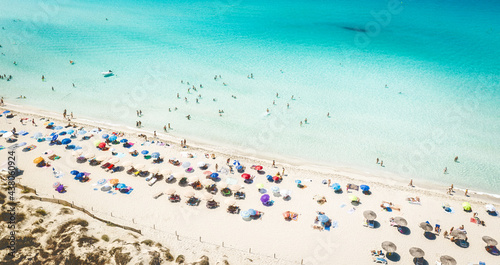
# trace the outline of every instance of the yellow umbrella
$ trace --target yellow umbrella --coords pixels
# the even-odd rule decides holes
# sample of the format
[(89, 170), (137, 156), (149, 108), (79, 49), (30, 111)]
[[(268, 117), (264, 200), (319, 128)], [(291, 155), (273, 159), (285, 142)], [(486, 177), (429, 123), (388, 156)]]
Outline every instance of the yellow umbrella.
[(41, 162), (45, 160), (41, 157), (36, 157), (38, 158), (35, 158), (33, 162), (36, 164), (40, 163)]
[(256, 183), (256, 187), (259, 189), (263, 189), (264, 188), (264, 184), (262, 183), (258, 183), (257, 185)]
[(117, 179), (112, 179), (108, 182), (114, 185), (115, 184), (119, 183), (119, 180)]
[(462, 204), (463, 208), (465, 211), (469, 211), (471, 210), (471, 206), (469, 202), (463, 202)]

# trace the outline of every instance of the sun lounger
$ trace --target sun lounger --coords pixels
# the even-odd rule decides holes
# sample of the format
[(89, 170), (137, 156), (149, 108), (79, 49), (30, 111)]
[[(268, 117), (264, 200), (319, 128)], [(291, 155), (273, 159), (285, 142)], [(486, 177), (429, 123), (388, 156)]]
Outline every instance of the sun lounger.
[(194, 197), (190, 198), (186, 203), (187, 205), (192, 206), (198, 206), (200, 201), (200, 200)]
[(133, 167), (128, 170), (127, 171), (126, 173), (130, 175), (134, 173), (136, 171)]
[(236, 192), (234, 195), (236, 199), (240, 200), (245, 199), (246, 196), (244, 192)]
[(364, 226), (371, 228), (375, 228), (375, 224), (373, 220), (365, 220), (365, 222)]
[(218, 207), (218, 203), (216, 201), (212, 200), (211, 201), (207, 201), (207, 204), (206, 205), (208, 209), (214, 209)]
[(103, 168), (103, 169), (108, 167), (110, 164), (111, 163), (106, 163), (102, 165), (101, 168)]
[(237, 206), (229, 206), (227, 210), (228, 213), (235, 214), (239, 214), (240, 210), (241, 209)]
[(386, 264), (387, 264), (387, 260), (383, 258), (377, 257), (373, 257), (373, 262), (377, 263)]
[(157, 177), (153, 177), (149, 182), (148, 180), (148, 185), (150, 186), (154, 185), (157, 181), (158, 180)]
[(160, 192), (156, 194), (152, 197), (155, 199), (156, 199), (163, 195), (165, 193), (162, 192)]
[(172, 202), (180, 202), (180, 196), (176, 195), (172, 195), (169, 197), (169, 201)]
[(419, 197), (408, 197), (407, 200), (410, 204), (414, 204), (421, 205), (421, 202)]

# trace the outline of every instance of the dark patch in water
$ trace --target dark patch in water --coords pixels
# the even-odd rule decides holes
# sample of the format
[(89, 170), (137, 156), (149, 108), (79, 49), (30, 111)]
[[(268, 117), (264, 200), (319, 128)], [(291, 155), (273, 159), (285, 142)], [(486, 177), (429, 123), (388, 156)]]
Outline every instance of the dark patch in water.
[(366, 30), (364, 29), (356, 28), (352, 27), (348, 27), (344, 26), (342, 28), (347, 30), (359, 32), (366, 32)]

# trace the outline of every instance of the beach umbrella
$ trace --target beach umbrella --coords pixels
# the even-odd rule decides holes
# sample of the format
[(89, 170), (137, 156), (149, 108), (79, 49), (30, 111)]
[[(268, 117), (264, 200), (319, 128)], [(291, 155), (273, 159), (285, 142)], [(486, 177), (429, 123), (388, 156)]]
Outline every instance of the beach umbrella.
[(240, 176), (245, 179), (250, 179), (251, 177), (251, 175), (247, 173), (245, 173)]
[(486, 210), (492, 212), (496, 212), (496, 208), (491, 204), (486, 204), (488, 205), (485, 205)]
[(151, 157), (156, 159), (157, 158), (161, 157), (160, 156), (160, 153), (159, 152), (155, 152), (151, 154)]
[(413, 247), (409, 249), (410, 254), (414, 257), (416, 258), (420, 258), (424, 257), (425, 253), (422, 249), (415, 247)]
[(191, 163), (189, 162), (183, 162), (182, 165), (183, 168), (189, 168), (191, 165)]
[(127, 184), (126, 186), (124, 183), (120, 183), (116, 185), (117, 190), (118, 189), (122, 189), (127, 188)]
[(27, 143), (25, 142), (21, 142), (23, 143), (19, 143), (18, 146), (19, 147), (25, 146)]
[(153, 174), (157, 174), (159, 172), (159, 168), (155, 167), (153, 167), (151, 168), (147, 171)]
[(266, 203), (270, 200), (270, 196), (267, 194), (263, 194), (265, 195), (262, 195), (260, 199), (262, 203)]
[(332, 189), (336, 191), (341, 189), (341, 187), (339, 183), (333, 183), (331, 186)]
[(499, 243), (496, 240), (491, 237), (487, 236), (483, 236), (482, 239), (488, 246), (495, 246)]
[(455, 237), (461, 240), (465, 240), (467, 238), (466, 234), (462, 230), (456, 229), (451, 232), (451, 236)]
[(229, 206), (234, 206), (236, 204), (236, 200), (233, 198), (229, 198), (225, 200), (224, 203)]
[(255, 170), (259, 171), (263, 169), (263, 167), (259, 165), (258, 165), (254, 167), (255, 169)]
[(103, 179), (98, 180), (97, 183), (99, 185), (104, 185), (107, 181), (107, 180), (103, 178)]
[(455, 265), (457, 264), (456, 260), (452, 257), (450, 256), (444, 255), (440, 257), (441, 264), (444, 265)]
[(145, 168), (144, 167), (146, 166), (143, 164), (138, 164), (133, 167), (138, 170)]
[(215, 179), (220, 175), (217, 173), (211, 173), (210, 176), (211, 178)]
[(55, 134), (53, 135), (51, 140), (53, 141), (57, 140), (58, 136), (59, 135)]
[(114, 164), (118, 163), (120, 160), (120, 159), (116, 157), (114, 157), (110, 159), (109, 158), (108, 162)]
[(208, 201), (213, 200), (213, 195), (209, 193), (204, 193), (202, 197), (202, 199), (206, 200)]
[(76, 148), (76, 146), (74, 145), (68, 145), (67, 144), (66, 149), (71, 150)]
[(120, 140), (120, 143), (127, 143), (128, 141), (128, 140), (124, 138)]
[(361, 185), (360, 188), (362, 191), (367, 191), (371, 188), (369, 186), (365, 185)]
[(275, 181), (277, 181), (281, 178), (278, 176), (274, 176), (273, 179)]
[(239, 214), (241, 215), (243, 219), (247, 219), (250, 218), (251, 215), (249, 211), (244, 211)]
[(164, 176), (170, 176), (172, 174), (172, 170), (170, 169), (163, 169), (165, 170), (161, 170), (161, 174)]
[(239, 166), (240, 164), (241, 163), (237, 160), (234, 160), (233, 163), (233, 165), (235, 165)]
[(60, 130), (64, 128), (61, 126), (57, 126), (53, 128), (55, 129), (53, 130)]
[(206, 175), (210, 175), (213, 173), (210, 171), (204, 171), (203, 174)]
[(301, 180), (298, 179), (296, 180), (295, 181), (296, 184), (301, 184)]
[(353, 195), (349, 195), (349, 199), (353, 202), (354, 202), (359, 200), (357, 196)]
[(249, 209), (248, 212), (250, 215), (251, 216), (256, 215), (256, 211), (253, 209)]
[(81, 172), (77, 174), (76, 177), (77, 178), (81, 178), (85, 176), (85, 173), (83, 172)]
[(221, 189), (224, 189), (228, 187), (228, 184), (226, 183), (220, 183), (216, 185)]
[(95, 145), (93, 146), (97, 146), (95, 147), (100, 146), (98, 145), (102, 142), (99, 140), (95, 140), (93, 144)]
[(124, 167), (128, 167), (132, 165), (132, 162), (130, 161), (124, 161), (126, 162), (122, 162), (122, 166)]
[(106, 143), (102, 142), (100, 143), (99, 143), (97, 147), (101, 149), (105, 148), (106, 147)]
[(210, 179), (204, 179), (202, 182), (203, 185), (206, 186), (210, 186), (216, 183), (212, 180)]
[(375, 220), (377, 216), (376, 213), (370, 210), (367, 210), (363, 212), (363, 216), (368, 220)]
[(36, 164), (40, 163), (41, 162), (45, 160), (41, 157), (38, 157), (36, 158), (32, 161)]
[(42, 137), (44, 135), (42, 133), (38, 132), (34, 134), (33, 137), (33, 138), (37, 139)]
[(283, 197), (287, 196), (290, 196), (291, 195), (291, 191), (290, 190), (282, 189), (281, 191), (280, 189), (280, 193)]
[(69, 130), (65, 132), (68, 134), (73, 134), (74, 132), (74, 130), (73, 129), (69, 129)]
[(11, 112), (12, 111), (7, 110), (3, 112), (3, 114), (7, 114)]
[(62, 184), (60, 185), (56, 188), (56, 191), (61, 192), (64, 190), (64, 186)]
[(75, 150), (77, 151), (73, 151), (72, 154), (74, 156), (79, 156), (84, 152), (81, 150)]
[(171, 195), (175, 194), (176, 190), (172, 187), (168, 187), (170, 188), (167, 188), (165, 192), (167, 195)]
[(194, 197), (195, 195), (194, 191), (190, 190), (186, 190), (188, 191), (185, 191), (183, 195), (188, 198)]
[(107, 185), (106, 185), (102, 187), (101, 186), (101, 191), (110, 191), (111, 190), (111, 186)]
[(107, 159), (107, 157), (105, 156), (98, 156), (95, 160), (99, 161), (103, 161)]
[(188, 181), (192, 183), (199, 181), (199, 177), (197, 176), (192, 176), (190, 177), (189, 177)]
[(64, 130), (63, 132), (60, 132), (59, 135), (62, 135), (60, 136), (65, 135), (67, 134)]
[(115, 178), (116, 179), (111, 179), (110, 178), (109, 183), (115, 185), (113, 184), (118, 184), (119, 182), (119, 180)]
[(106, 139), (110, 136), (107, 134), (103, 134), (102, 137), (104, 139)]
[(67, 138), (64, 139), (60, 142), (63, 144), (67, 144), (71, 143), (71, 139)]
[(407, 225), (407, 221), (404, 218), (400, 217), (395, 217), (394, 220), (395, 223), (400, 226), (405, 226)]
[(116, 140), (117, 140), (117, 136), (115, 135), (111, 135), (113, 136), (110, 136), (108, 140), (112, 142)]
[(329, 221), (329, 217), (325, 215), (321, 214), (322, 215), (318, 215), (318, 218), (319, 222), (324, 223), (328, 222)]
[(147, 150), (143, 150), (142, 152), (141, 150), (141, 154), (146, 155), (150, 152)]
[(471, 206), (469, 202), (463, 202), (462, 205), (464, 210), (467, 211), (471, 211)]
[(5, 138), (7, 138), (13, 136), (13, 133), (9, 131), (9, 132), (4, 133), (2, 137)]
[(53, 122), (50, 122), (46, 125), (52, 126), (56, 123)]
[(75, 175), (75, 176), (80, 173), (80, 172), (76, 170), (72, 170), (70, 173), (71, 175)]
[(431, 224), (425, 222), (421, 222), (419, 225), (419, 227), (423, 229), (424, 231), (428, 232), (433, 231), (433, 229), (432, 225), (429, 225)]
[(54, 188), (56, 188), (60, 186), (62, 184), (59, 182), (55, 182), (53, 185)]
[(280, 189), (278, 188), (280, 187), (274, 186), (272, 188), (271, 186), (271, 191), (274, 193), (278, 193)]
[(263, 189), (264, 188), (264, 184), (262, 183), (258, 183), (257, 185), (256, 183), (256, 187), (259, 189)]
[(91, 159), (95, 157), (95, 154), (91, 153), (88, 153), (83, 156), (87, 159)]
[(199, 168), (202, 168), (206, 166), (206, 163), (202, 161), (200, 162), (198, 162), (197, 165)]
[(80, 130), (79, 132), (78, 130), (78, 134), (83, 135), (87, 133), (88, 132), (84, 130)]
[(240, 190), (241, 190), (242, 186), (241, 188), (241, 185), (235, 184), (230, 186), (229, 185), (229, 189), (234, 192), (236, 192)]
[(395, 252), (397, 249), (396, 245), (393, 243), (389, 241), (383, 241), (381, 245), (384, 250), (390, 253)]

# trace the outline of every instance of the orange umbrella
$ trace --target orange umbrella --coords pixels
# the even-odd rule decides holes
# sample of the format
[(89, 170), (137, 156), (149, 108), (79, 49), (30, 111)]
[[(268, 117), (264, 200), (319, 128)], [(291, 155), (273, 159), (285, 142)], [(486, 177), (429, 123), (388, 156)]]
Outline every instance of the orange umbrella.
[(38, 157), (36, 158), (32, 161), (36, 164), (40, 163), (41, 162), (45, 160), (41, 157)]
[(119, 183), (119, 180), (117, 179), (111, 179), (109, 182), (114, 185), (115, 184)]

